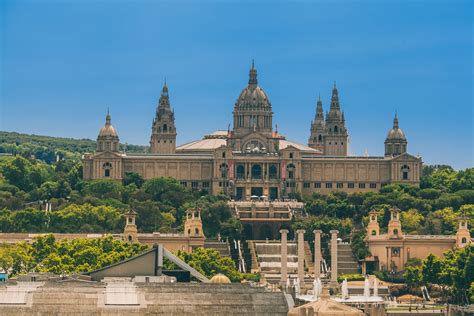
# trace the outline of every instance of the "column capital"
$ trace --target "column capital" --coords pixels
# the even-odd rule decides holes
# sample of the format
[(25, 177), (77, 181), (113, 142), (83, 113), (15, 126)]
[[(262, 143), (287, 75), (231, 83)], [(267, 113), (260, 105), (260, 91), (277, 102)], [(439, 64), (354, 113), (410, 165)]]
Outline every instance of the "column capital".
[(330, 233), (332, 234), (336, 234), (336, 235), (340, 232), (337, 230), (331, 230)]
[(300, 229), (295, 232), (298, 234), (304, 234), (305, 232), (305, 230), (304, 229)]
[(312, 232), (315, 234), (322, 234), (322, 230), (317, 229)]
[(282, 229), (278, 232), (280, 232), (280, 234), (288, 234), (289, 232), (289, 230), (287, 229)]

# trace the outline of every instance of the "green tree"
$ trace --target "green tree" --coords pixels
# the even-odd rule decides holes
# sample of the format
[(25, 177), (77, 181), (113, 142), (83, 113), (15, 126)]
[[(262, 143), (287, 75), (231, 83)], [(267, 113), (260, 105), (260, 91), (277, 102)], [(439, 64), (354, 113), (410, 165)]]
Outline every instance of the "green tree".
[(418, 231), (421, 227), (422, 222), (424, 221), (424, 217), (423, 216), (418, 210), (414, 209), (410, 209), (408, 211), (402, 212), (401, 213), (401, 223), (404, 230), (408, 233), (413, 233)]
[(101, 198), (111, 198), (120, 199), (122, 192), (123, 188), (120, 182), (115, 180), (103, 179), (98, 179), (96, 180), (92, 180), (86, 183), (84, 187), (84, 193)]
[(242, 277), (235, 267), (235, 264), (231, 258), (227, 257), (221, 257), (218, 251), (214, 249), (198, 248), (191, 253), (186, 252), (182, 251), (178, 251), (177, 255), (184, 261), (192, 267), (204, 275), (209, 278), (219, 273), (226, 275), (232, 282), (240, 281)]
[(421, 286), (423, 281), (422, 277), (421, 268), (422, 267), (416, 266), (410, 266), (408, 267), (407, 267), (403, 275), (406, 281), (407, 285), (410, 289), (415, 289)]

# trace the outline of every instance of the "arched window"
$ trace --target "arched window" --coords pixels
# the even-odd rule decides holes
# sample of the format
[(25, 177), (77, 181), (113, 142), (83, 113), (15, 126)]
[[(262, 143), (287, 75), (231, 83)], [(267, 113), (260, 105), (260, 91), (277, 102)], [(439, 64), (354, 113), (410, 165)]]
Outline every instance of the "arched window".
[(228, 167), (227, 164), (224, 163), (220, 165), (221, 178), (227, 178), (228, 171)]
[(188, 229), (188, 235), (191, 235), (191, 229)]
[(295, 177), (295, 168), (294, 164), (289, 164), (287, 167), (287, 178), (290, 179), (294, 179)]
[(272, 165), (269, 166), (269, 179), (276, 179), (278, 178), (278, 174), (276, 173), (278, 173), (277, 166), (272, 164)]
[(130, 241), (130, 243), (133, 239), (131, 235), (128, 235), (128, 241)]
[(318, 137), (318, 141), (321, 142), (322, 140), (322, 135), (319, 135)]
[(398, 235), (398, 229), (394, 229), (393, 232), (394, 235)]
[(371, 218), (372, 221), (375, 221), (376, 219), (375, 215), (372, 215)]
[(371, 235), (374, 236), (377, 234), (376, 230), (372, 230), (372, 231)]
[(405, 165), (404, 164), (401, 168), (402, 178), (404, 180), (409, 180), (409, 173), (410, 169), (409, 166)]
[(195, 228), (195, 235), (199, 235), (199, 229), (197, 228)]
[(338, 127), (336, 126), (334, 126), (334, 132), (337, 133), (338, 131)]
[(111, 176), (111, 172), (112, 166), (110, 162), (107, 162), (103, 164), (104, 173), (104, 177), (109, 177)]
[(222, 154), (222, 158), (226, 158), (226, 153), (224, 151)]
[(461, 241), (462, 245), (463, 244), (467, 243), (467, 241), (466, 237), (463, 237)]
[(167, 132), (167, 124), (164, 124), (163, 127), (163, 131), (166, 132)]
[(262, 168), (260, 164), (254, 164), (256, 165), (252, 165), (251, 171), (251, 175), (252, 179), (261, 179), (262, 177)]
[(236, 169), (236, 173), (237, 179), (244, 179), (245, 177), (245, 169), (244, 165), (237, 165)]

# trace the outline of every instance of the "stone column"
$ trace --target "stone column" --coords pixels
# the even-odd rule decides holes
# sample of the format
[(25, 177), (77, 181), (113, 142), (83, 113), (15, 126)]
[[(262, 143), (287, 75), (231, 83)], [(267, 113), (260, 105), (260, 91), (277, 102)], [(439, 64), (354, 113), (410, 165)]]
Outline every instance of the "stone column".
[(298, 270), (297, 270), (299, 281), (300, 279), (300, 288), (304, 288), (304, 274), (305, 276), (304, 269), (304, 236), (305, 230), (303, 229), (299, 229), (301, 230), (297, 230), (297, 237), (298, 242), (297, 246), (298, 262)]
[(331, 235), (331, 286), (333, 287), (338, 285), (337, 280), (338, 269), (337, 266), (337, 238), (338, 230), (332, 230), (330, 231)]
[(280, 284), (282, 289), (285, 288), (287, 280), (288, 275), (287, 262), (287, 235), (289, 231), (285, 229), (281, 229), (280, 231), (281, 235), (281, 275)]
[(321, 270), (320, 271), (322, 258), (321, 251), (321, 235), (322, 231), (320, 230), (314, 230), (313, 233), (315, 234), (314, 247), (314, 252), (315, 250), (314, 257), (314, 277), (315, 279), (320, 278)]

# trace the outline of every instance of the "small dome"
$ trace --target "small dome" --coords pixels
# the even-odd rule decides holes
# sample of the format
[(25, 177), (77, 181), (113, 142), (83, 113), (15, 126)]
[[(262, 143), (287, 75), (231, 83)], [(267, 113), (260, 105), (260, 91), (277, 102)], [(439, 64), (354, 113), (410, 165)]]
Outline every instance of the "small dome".
[(118, 135), (115, 129), (112, 125), (108, 125), (110, 126), (106, 126), (102, 127), (99, 133), (99, 136), (106, 137), (106, 136), (113, 137), (117, 137)]
[(227, 284), (231, 283), (230, 279), (226, 276), (220, 273), (219, 273), (215, 275), (210, 279), (210, 283), (221, 284)]
[(118, 137), (118, 134), (114, 127), (111, 124), (111, 118), (109, 113), (108, 112), (106, 118), (106, 122), (105, 124), (100, 130), (98, 137)]
[(399, 127), (398, 117), (396, 113), (395, 115), (392, 129), (390, 129), (387, 135), (387, 140), (406, 140), (406, 137), (403, 131)]
[(387, 139), (405, 140), (406, 140), (406, 138), (404, 132), (399, 128), (393, 128), (388, 132)]
[(271, 106), (267, 96), (263, 89), (258, 86), (250, 86), (244, 88), (240, 94), (236, 103), (237, 106), (258, 106), (269, 107)]

